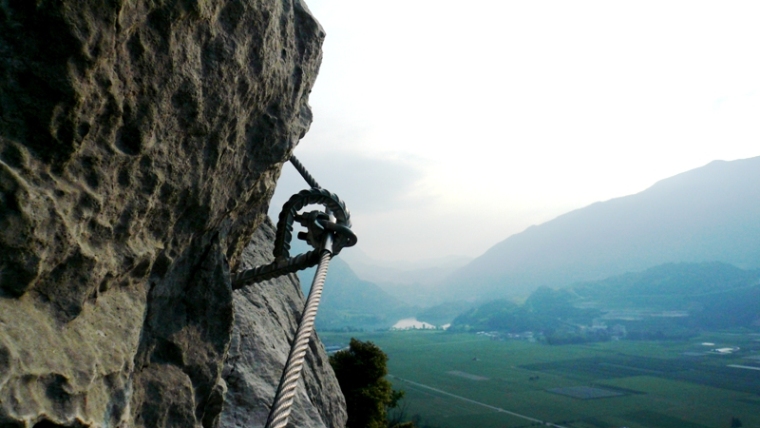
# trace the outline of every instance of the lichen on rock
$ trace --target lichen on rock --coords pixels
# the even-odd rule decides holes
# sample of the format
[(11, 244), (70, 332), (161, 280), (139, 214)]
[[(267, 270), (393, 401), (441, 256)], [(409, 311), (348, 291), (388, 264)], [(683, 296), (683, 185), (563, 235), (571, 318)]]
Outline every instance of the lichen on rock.
[(0, 427), (217, 427), (227, 389), (221, 372), (232, 339), (235, 299), (230, 287), (230, 272), (239, 268), (242, 251), (263, 220), (281, 168), (312, 120), (307, 98), (319, 69), (323, 31), (301, 0), (186, 0), (36, 1), (12, 0), (0, 2)]

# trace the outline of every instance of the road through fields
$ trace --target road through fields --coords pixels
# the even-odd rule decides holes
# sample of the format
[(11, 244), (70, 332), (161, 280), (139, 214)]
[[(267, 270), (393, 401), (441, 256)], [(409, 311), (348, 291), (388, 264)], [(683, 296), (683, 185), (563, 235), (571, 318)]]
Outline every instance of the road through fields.
[(457, 395), (426, 385), (402, 378), (389, 374), (388, 377), (422, 388), (436, 392), (440, 394), (487, 408), (498, 412), (507, 414), (533, 422), (541, 423), (554, 428), (569, 428), (567, 427), (555, 424), (525, 415), (517, 413), (504, 409)]

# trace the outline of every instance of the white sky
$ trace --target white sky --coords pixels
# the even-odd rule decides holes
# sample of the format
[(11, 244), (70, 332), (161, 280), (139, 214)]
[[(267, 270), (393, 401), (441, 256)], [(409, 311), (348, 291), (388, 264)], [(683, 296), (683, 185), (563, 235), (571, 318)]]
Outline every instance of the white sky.
[[(312, 127), (295, 152), (323, 186), (340, 195), (349, 205), (361, 249), (373, 258), (417, 260), (454, 254), (476, 256), (512, 234), (591, 203), (642, 191), (657, 181), (718, 159), (729, 160), (760, 156), (760, 1), (552, 1), (306, 0), (327, 33), (321, 70), (310, 99), (314, 114)], [(286, 198), (304, 186), (290, 166), (286, 166), (271, 211), (275, 216)]]

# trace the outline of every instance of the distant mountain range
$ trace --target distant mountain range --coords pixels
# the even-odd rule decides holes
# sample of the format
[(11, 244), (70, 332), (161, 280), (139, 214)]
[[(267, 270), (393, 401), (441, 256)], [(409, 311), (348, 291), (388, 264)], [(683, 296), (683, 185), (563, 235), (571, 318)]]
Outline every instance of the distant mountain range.
[(662, 180), (641, 193), (597, 203), (565, 214), (545, 223), (511, 236), (490, 249), (483, 255), (450, 275), (440, 289), (440, 300), (459, 300), (482, 301), (503, 297), (526, 295), (540, 286), (560, 287), (581, 281), (593, 281), (666, 263), (724, 262), (746, 270), (760, 268), (760, 157), (736, 161), (715, 161), (705, 166)]
[(451, 328), (455, 331), (501, 331), (515, 333), (526, 331), (540, 332), (557, 343), (572, 343), (580, 341), (609, 340), (611, 332), (605, 325), (620, 325), (628, 337), (647, 339), (682, 338), (704, 330), (741, 327), (754, 328), (760, 326), (760, 270), (743, 270), (724, 263), (713, 262), (709, 263), (668, 263), (639, 272), (628, 273), (593, 282), (578, 283), (558, 289), (540, 287), (521, 305), (506, 299), (493, 300), (464, 312), (454, 319)]
[[(478, 309), (481, 303), (501, 298), (525, 297), (541, 286), (562, 290), (557, 296), (564, 296), (582, 308), (600, 310), (630, 308), (632, 304), (658, 310), (692, 310), (696, 307), (712, 308), (702, 315), (733, 310), (744, 321), (753, 317), (760, 298), (760, 287), (755, 283), (760, 265), (760, 171), (760, 157), (732, 162), (718, 161), (661, 181), (641, 193), (594, 204), (568, 213), (512, 236), (493, 247), (482, 256), (470, 262), (462, 256), (416, 263), (386, 262), (371, 259), (358, 248), (348, 248), (332, 261), (317, 322), (319, 329), (376, 329), (389, 327), (399, 319), (414, 316), (440, 326), (471, 309), (468, 324), (487, 326), (474, 319), (494, 311), (519, 312), (514, 303), (506, 300)], [(314, 269), (299, 273), (304, 291), (308, 292)], [(595, 313), (565, 308), (576, 317), (587, 318)], [(545, 305), (539, 297), (555, 296), (545, 293), (534, 298), (530, 308)], [(305, 243), (294, 242), (294, 253), (306, 251)], [(704, 318), (704, 323), (719, 325), (719, 320)]]
[[(695, 328), (719, 328), (760, 326), (760, 269), (743, 270), (731, 265), (718, 262), (705, 263), (670, 263), (653, 267), (641, 272), (628, 273), (597, 281), (574, 284), (567, 288), (575, 304), (590, 308), (594, 308), (623, 313), (627, 310), (630, 317), (634, 312), (645, 313), (669, 312)], [(606, 316), (611, 319), (612, 312)]]
[(449, 275), (473, 260), (473, 258), (464, 256), (450, 256), (411, 262), (398, 260), (392, 261), (374, 259), (368, 256), (357, 246), (341, 253), (340, 257), (347, 262), (360, 278), (376, 284), (389, 294), (409, 305), (417, 305), (426, 306), (436, 301), (436, 287)]
[[(691, 300), (713, 299), (726, 294), (737, 293), (760, 286), (760, 270), (743, 270), (728, 264), (717, 262), (708, 263), (669, 263), (653, 267), (641, 272), (631, 272), (597, 281), (577, 283), (569, 287), (576, 299), (588, 302), (600, 301), (609, 307), (654, 306), (666, 306), (671, 309), (687, 309)], [(752, 302), (760, 313), (760, 301)]]

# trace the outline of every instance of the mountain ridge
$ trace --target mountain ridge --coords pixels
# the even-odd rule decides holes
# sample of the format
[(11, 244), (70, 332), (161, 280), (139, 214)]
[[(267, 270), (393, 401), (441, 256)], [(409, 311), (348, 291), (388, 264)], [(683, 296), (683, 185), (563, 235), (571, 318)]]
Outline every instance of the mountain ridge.
[[(637, 339), (666, 338), (678, 339), (716, 328), (754, 328), (760, 325), (760, 308), (757, 304), (760, 293), (760, 269), (745, 270), (720, 262), (704, 263), (667, 263), (636, 272), (628, 272), (597, 281), (583, 282), (555, 289), (546, 287), (537, 288), (521, 306), (508, 299), (494, 299), (463, 312), (451, 322), (453, 331), (508, 331), (514, 333), (526, 331), (542, 332), (549, 343), (578, 343), (584, 341), (609, 340), (613, 332), (606, 327), (619, 324), (618, 333), (628, 331)], [(598, 326), (597, 334), (589, 334), (592, 325)]]
[(725, 262), (744, 269), (760, 268), (760, 202), (760, 190), (752, 184), (760, 182), (760, 157), (731, 161), (714, 161), (704, 166), (661, 180), (640, 193), (595, 203), (583, 208), (568, 212), (540, 225), (530, 227), (496, 244), (482, 255), (444, 280), (444, 299), (480, 299), (525, 294), (543, 285), (554, 287), (568, 285), (574, 282), (597, 280), (629, 271), (635, 271), (670, 262)]

